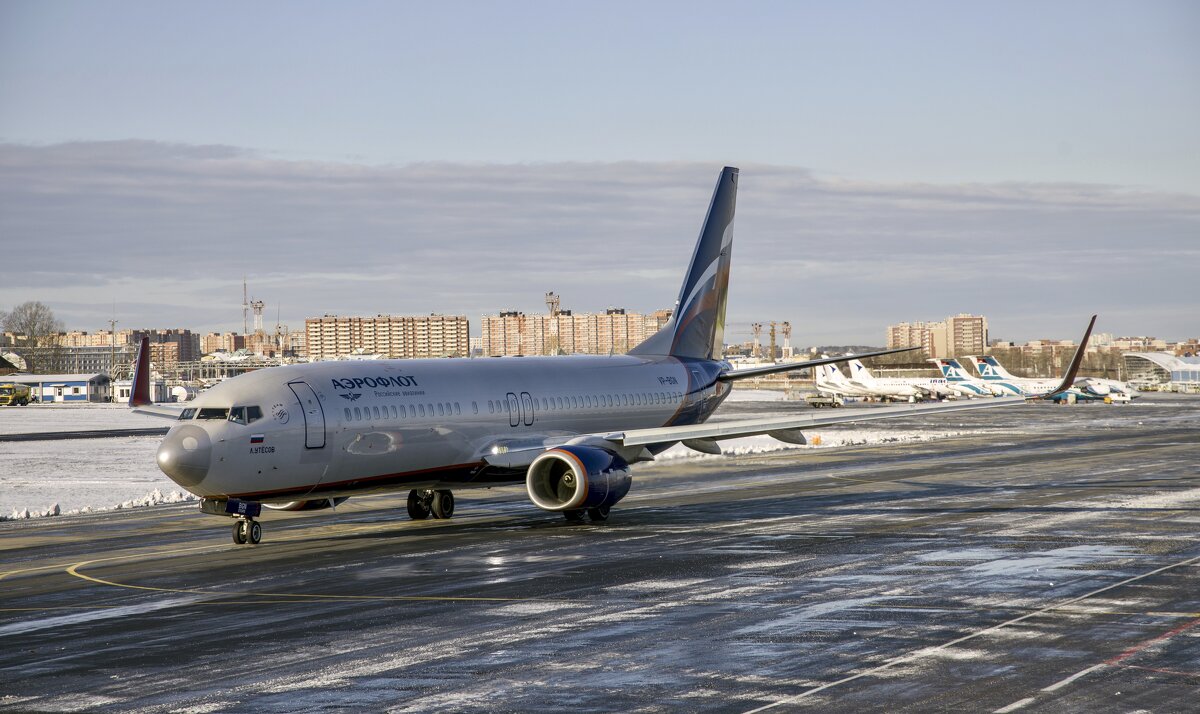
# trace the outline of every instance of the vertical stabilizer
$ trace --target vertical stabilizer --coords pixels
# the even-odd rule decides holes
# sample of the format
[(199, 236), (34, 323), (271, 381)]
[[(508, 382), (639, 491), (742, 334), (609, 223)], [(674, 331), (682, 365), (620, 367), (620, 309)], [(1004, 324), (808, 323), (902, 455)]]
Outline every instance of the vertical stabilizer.
[(139, 407), (153, 404), (150, 392), (150, 381), (149, 368), (150, 364), (149, 341), (148, 336), (143, 336), (136, 360), (128, 406), (133, 407)]
[(971, 357), (978, 373), (983, 379), (994, 380), (1012, 380), (1016, 378), (1011, 374), (992, 356), (988, 355)]
[(872, 374), (859, 359), (849, 360), (848, 364), (850, 371), (850, 379), (860, 384), (866, 385), (873, 384), (875, 380)]
[(722, 356), (724, 323), (726, 310), (738, 173), (738, 168), (726, 167), (721, 172), (671, 319), (660, 331), (628, 352), (635, 355), (665, 355), (702, 359), (718, 359)]

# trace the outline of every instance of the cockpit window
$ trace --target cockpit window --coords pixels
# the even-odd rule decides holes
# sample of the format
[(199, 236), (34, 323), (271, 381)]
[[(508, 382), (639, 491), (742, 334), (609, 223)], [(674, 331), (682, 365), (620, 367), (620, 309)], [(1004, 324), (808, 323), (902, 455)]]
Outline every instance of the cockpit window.
[(230, 409), (226, 408), (200, 408), (196, 418), (199, 419), (205, 419), (224, 420), (228, 418)]
[(229, 412), (229, 421), (240, 424), (248, 424), (262, 418), (262, 412), (260, 406), (235, 406)]
[(195, 415), (197, 410), (194, 408), (187, 408), (182, 411), (180, 415), (179, 420), (188, 420), (192, 419)]

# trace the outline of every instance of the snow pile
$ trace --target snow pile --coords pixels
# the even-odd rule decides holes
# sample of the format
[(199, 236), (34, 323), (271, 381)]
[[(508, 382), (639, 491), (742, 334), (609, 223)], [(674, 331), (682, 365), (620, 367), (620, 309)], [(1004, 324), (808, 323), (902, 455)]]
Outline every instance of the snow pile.
[(58, 502), (53, 504), (47, 508), (39, 510), (26, 508), (14, 509), (9, 516), (0, 515), (0, 521), (11, 520), (21, 520), (50, 517), (65, 515), (76, 515), (114, 510), (122, 510), (156, 505), (192, 502), (199, 500), (196, 495), (175, 490), (165, 494), (156, 487), (153, 491), (140, 497), (127, 500), (109, 507), (101, 507), (87, 506), (63, 512)]
[(0, 515), (0, 520), (21, 520), (34, 518), (58, 516), (61, 512), (60, 505), (56, 503), (45, 509), (40, 511), (36, 510), (32, 511), (27, 508), (23, 509), (15, 509), (10, 516), (6, 517)]
[[(806, 445), (797, 445), (781, 442), (764, 435), (719, 441), (723, 454), (719, 456), (696, 452), (679, 443), (656, 457), (657, 460), (682, 459), (707, 459), (768, 453), (786, 450), (833, 448), (850, 446), (929, 441), (973, 434), (982, 433), (978, 430), (948, 430), (900, 432), (883, 429), (847, 429), (806, 432), (805, 436), (810, 442)], [(820, 444), (814, 443), (819, 438)]]
[(155, 488), (152, 492), (139, 498), (127, 500), (114, 506), (114, 510), (128, 509), (163, 504), (179, 503), (197, 501), (198, 497), (192, 494), (175, 490), (164, 495), (161, 490)]

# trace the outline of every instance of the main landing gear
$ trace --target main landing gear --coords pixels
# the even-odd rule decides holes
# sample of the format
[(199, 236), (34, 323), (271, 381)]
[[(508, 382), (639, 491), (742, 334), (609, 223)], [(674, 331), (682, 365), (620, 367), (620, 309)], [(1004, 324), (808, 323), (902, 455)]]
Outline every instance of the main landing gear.
[(608, 519), (611, 507), (605, 506), (591, 508), (563, 511), (563, 514), (567, 521), (574, 523), (578, 523), (583, 522), (585, 514), (594, 523), (604, 522)]
[(262, 535), (262, 528), (259, 522), (250, 518), (241, 518), (235, 522), (232, 533), (234, 542), (239, 545), (260, 543)]
[(454, 497), (451, 490), (411, 490), (408, 496), (407, 507), (410, 517), (415, 520), (422, 520), (427, 518), (431, 515), (437, 519), (449, 519), (454, 513)]

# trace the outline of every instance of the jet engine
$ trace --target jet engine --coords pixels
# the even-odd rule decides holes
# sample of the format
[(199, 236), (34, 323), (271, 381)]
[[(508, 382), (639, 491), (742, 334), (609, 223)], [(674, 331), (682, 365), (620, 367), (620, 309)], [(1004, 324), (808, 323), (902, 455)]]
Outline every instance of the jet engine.
[(560, 512), (584, 509), (601, 509), (605, 512), (628, 493), (632, 480), (631, 470), (627, 462), (617, 454), (599, 447), (579, 445), (565, 445), (547, 451), (538, 456), (528, 468), (526, 482), (528, 495), (533, 503), (544, 510)]
[(262, 504), (267, 507), (274, 510), (295, 511), (320, 510), (337, 506), (348, 499), (348, 497), (340, 497), (331, 499), (318, 499), (294, 501), (278, 504)]

